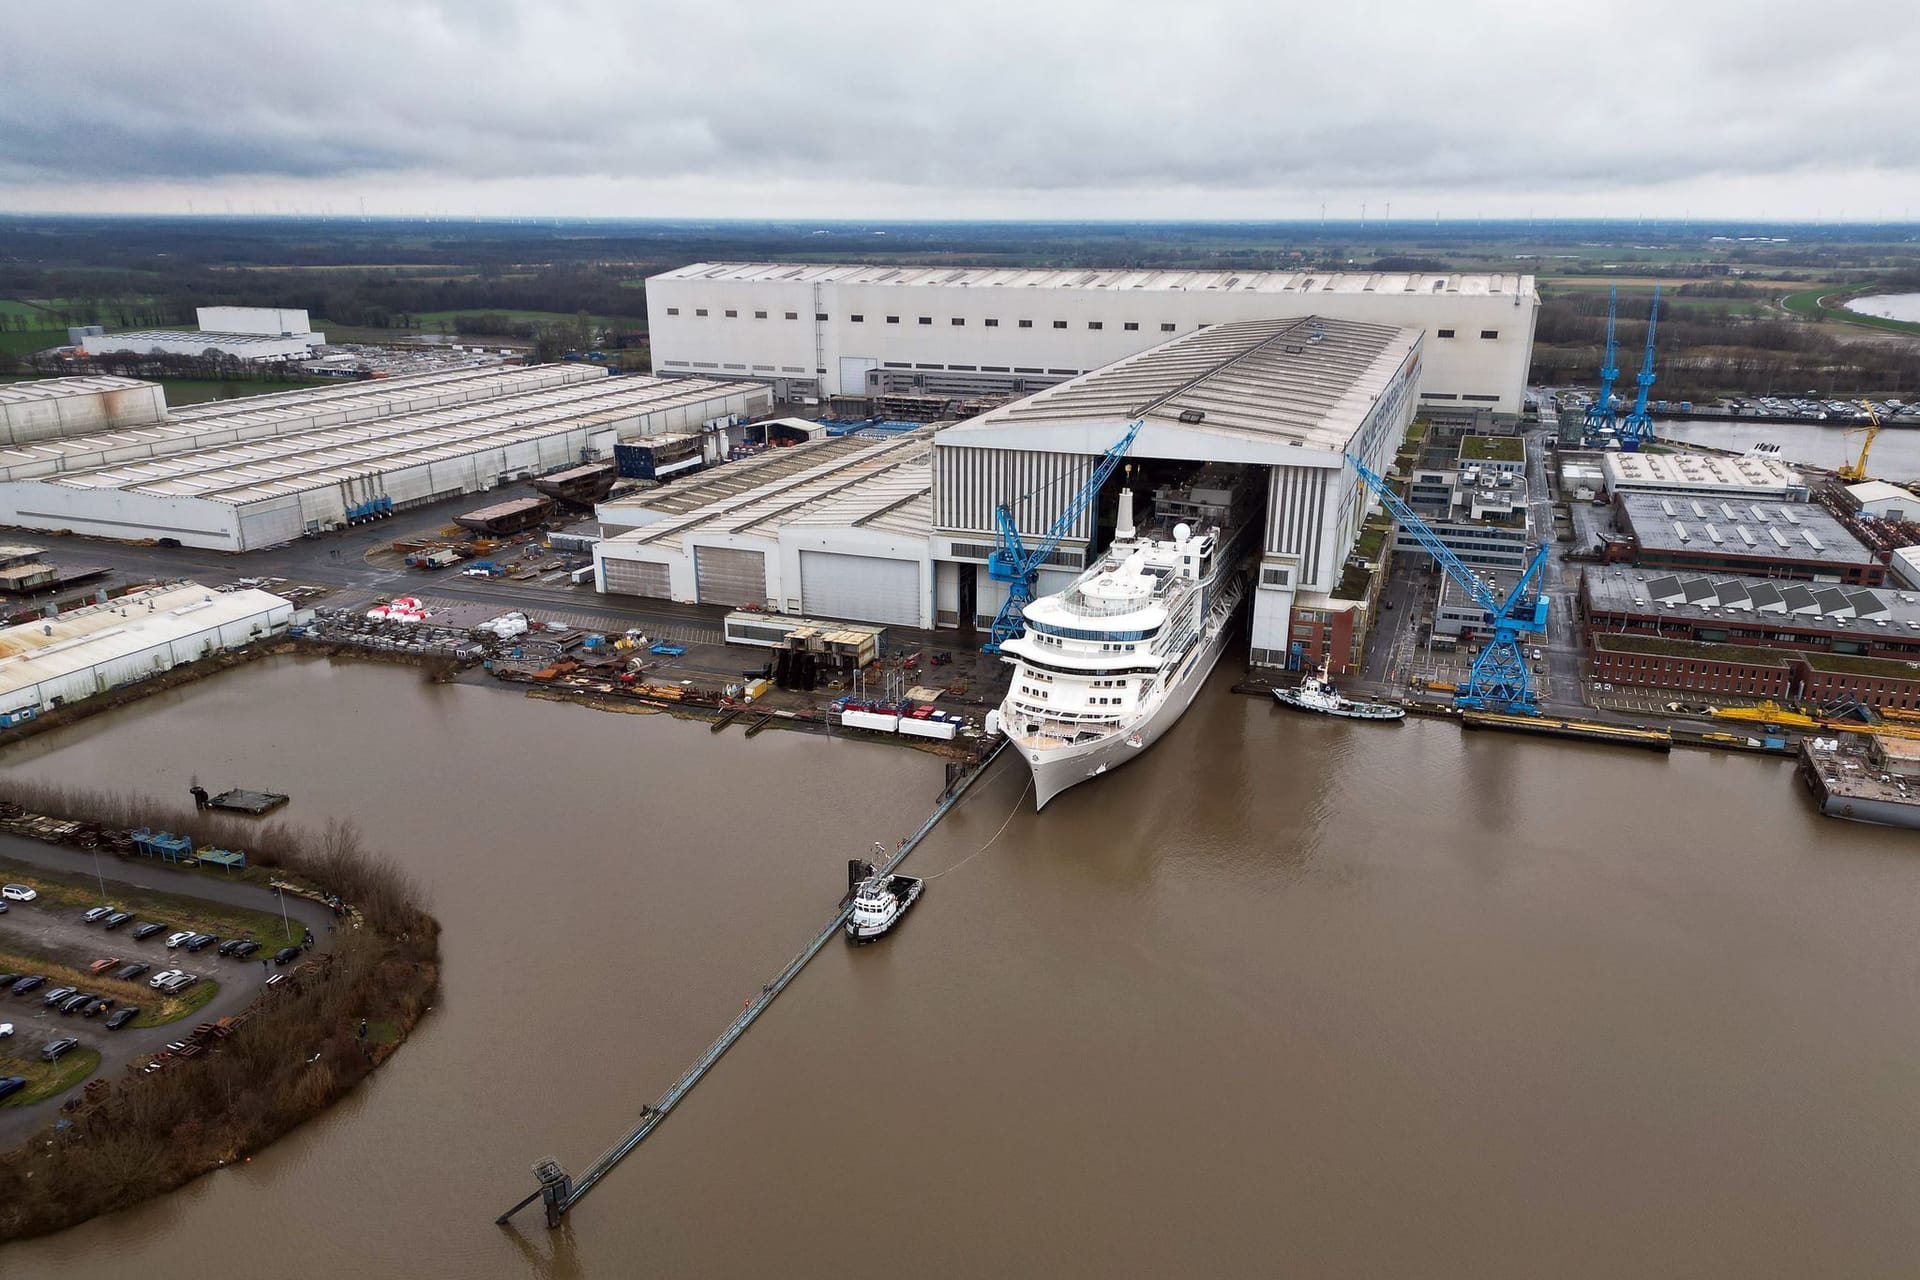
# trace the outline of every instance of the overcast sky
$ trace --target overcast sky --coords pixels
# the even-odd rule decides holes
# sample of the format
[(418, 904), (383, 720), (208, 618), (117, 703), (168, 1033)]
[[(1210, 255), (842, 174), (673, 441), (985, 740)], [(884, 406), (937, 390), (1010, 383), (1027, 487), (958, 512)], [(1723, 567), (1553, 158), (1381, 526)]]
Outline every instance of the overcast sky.
[(0, 210), (208, 212), (760, 217), (1263, 218), (1368, 217), (1591, 216), (1906, 218), (1920, 212), (1920, 19), (1912, 0), (1578, 2), (1239, 0), (727, 3), (566, 0), (327, 0), (305, 4), (184, 0), (98, 8), (18, 3), (0, 17)]

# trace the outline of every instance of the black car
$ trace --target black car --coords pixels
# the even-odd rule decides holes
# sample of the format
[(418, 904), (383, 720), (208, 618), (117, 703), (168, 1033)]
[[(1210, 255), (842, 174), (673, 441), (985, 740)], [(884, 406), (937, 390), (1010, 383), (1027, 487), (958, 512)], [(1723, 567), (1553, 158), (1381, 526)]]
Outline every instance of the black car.
[(25, 1077), (13, 1076), (0, 1077), (0, 1099), (6, 1098), (26, 1087), (27, 1083)]
[(44, 1005), (51, 1007), (59, 1004), (77, 993), (78, 989), (70, 986), (60, 986), (47, 991), (42, 997)]
[(235, 958), (245, 958), (249, 957), (261, 949), (261, 944), (250, 940), (244, 942), (232, 953)]
[(69, 997), (58, 1006), (60, 1012), (64, 1015), (72, 1014), (96, 998), (92, 993), (82, 992), (78, 992)]
[(41, 1052), (41, 1057), (48, 1062), (53, 1062), (80, 1044), (76, 1038), (65, 1037), (49, 1043)]
[(148, 922), (138, 925), (133, 932), (132, 937), (137, 940), (143, 940), (164, 930), (168, 927), (165, 923), (153, 922)]
[(298, 958), (301, 953), (301, 948), (294, 946), (287, 946), (276, 952), (272, 958), (275, 966), (283, 966)]
[(113, 1013), (104, 1024), (106, 1028), (116, 1030), (123, 1027), (141, 1012), (140, 1006), (126, 1006)]
[(112, 975), (114, 979), (122, 981), (129, 981), (137, 978), (150, 969), (150, 965), (144, 962), (132, 962), (115, 971)]
[(92, 1018), (111, 1009), (116, 1002), (113, 998), (103, 997), (98, 997), (81, 1007), (79, 1012), (83, 1018)]
[(32, 975), (20, 979), (12, 984), (12, 992), (16, 995), (23, 995), (33, 991), (40, 986), (44, 985), (47, 980), (44, 975)]
[(223, 943), (216, 949), (219, 956), (227, 957), (235, 955), (239, 947), (244, 943), (244, 939), (231, 939)]
[(199, 934), (184, 944), (186, 950), (193, 952), (197, 952), (219, 941), (218, 935), (208, 934)]
[(10, 987), (26, 975), (18, 973), (0, 973), (0, 988)]
[(124, 912), (113, 912), (102, 921), (104, 929), (111, 930), (120, 927), (133, 919), (132, 913)]

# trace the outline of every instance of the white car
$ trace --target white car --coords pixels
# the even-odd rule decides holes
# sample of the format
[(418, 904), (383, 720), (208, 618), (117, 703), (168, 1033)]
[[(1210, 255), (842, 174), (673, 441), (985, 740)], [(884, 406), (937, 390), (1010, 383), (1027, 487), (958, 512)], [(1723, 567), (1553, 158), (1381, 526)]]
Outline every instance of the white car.
[(165, 941), (165, 946), (170, 949), (177, 948), (189, 940), (197, 936), (196, 932), (189, 930), (184, 930), (171, 934)]
[(154, 989), (160, 989), (168, 982), (182, 975), (182, 971), (175, 969), (169, 969), (162, 971), (149, 980), (149, 985)]
[(9, 883), (0, 887), (0, 898), (13, 901), (28, 902), (35, 900), (38, 895), (36, 890), (30, 886), (16, 883)]
[(11, 1037), (14, 1033), (14, 1025), (10, 1022), (0, 1023), (0, 1038)]

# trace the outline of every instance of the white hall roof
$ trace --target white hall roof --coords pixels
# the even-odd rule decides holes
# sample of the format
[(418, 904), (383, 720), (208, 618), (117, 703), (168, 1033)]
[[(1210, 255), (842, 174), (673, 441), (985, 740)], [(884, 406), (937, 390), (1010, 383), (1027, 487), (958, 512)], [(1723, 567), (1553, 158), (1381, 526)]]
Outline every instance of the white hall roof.
[(1385, 294), (1534, 297), (1534, 276), (1512, 273), (1126, 270), (916, 267), (884, 265), (702, 262), (667, 272), (652, 279), (873, 286), (931, 286), (965, 288), (1085, 289), (1098, 291)]

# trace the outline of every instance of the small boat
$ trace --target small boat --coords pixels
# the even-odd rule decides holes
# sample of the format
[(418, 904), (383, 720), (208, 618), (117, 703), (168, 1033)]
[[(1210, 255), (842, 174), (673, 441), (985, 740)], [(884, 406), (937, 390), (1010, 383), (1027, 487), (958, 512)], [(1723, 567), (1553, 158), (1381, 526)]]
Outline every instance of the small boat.
[(1327, 666), (1323, 666), (1317, 674), (1309, 674), (1298, 688), (1291, 689), (1275, 688), (1272, 693), (1281, 704), (1305, 711), (1345, 718), (1385, 721), (1402, 721), (1406, 715), (1406, 708), (1392, 703), (1355, 701), (1340, 695), (1330, 679)]
[(919, 877), (875, 872), (873, 862), (857, 863), (853, 865), (864, 869), (864, 874), (854, 885), (852, 907), (845, 926), (847, 940), (857, 945), (872, 941), (887, 934), (896, 926), (920, 895), (925, 881)]

